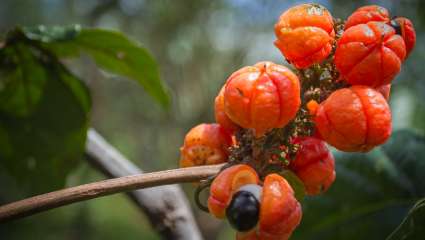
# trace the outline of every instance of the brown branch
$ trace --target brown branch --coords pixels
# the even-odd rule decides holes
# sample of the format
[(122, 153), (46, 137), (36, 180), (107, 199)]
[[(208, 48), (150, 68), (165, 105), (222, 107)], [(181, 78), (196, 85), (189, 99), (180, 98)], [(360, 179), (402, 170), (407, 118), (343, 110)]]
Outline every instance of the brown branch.
[[(195, 220), (188, 201), (184, 193), (178, 184), (174, 184), (127, 192), (130, 198), (141, 210), (146, 215), (155, 231), (165, 239), (201, 240), (202, 236)], [(93, 129), (88, 130), (86, 149), (86, 153), (87, 159), (92, 166), (110, 178), (114, 178), (143, 173), (142, 170), (126, 158)]]
[(81, 201), (87, 200), (117, 193), (139, 189), (171, 184), (199, 181), (217, 173), (223, 165), (214, 165), (212, 166), (205, 166), (168, 170), (143, 174), (140, 174), (105, 180), (82, 185), (44, 194), (4, 205), (0, 207), (0, 222), (2, 222), (27, 216), (40, 212)]

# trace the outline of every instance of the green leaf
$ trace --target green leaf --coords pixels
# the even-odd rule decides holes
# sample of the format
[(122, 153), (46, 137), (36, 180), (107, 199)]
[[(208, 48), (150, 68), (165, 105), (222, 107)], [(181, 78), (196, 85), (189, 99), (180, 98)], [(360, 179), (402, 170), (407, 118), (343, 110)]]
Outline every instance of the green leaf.
[(383, 146), (383, 151), (391, 160), (400, 175), (396, 176), (403, 182), (408, 185), (408, 191), (413, 195), (420, 197), (425, 195), (425, 184), (418, 184), (423, 181), (425, 169), (425, 139), (424, 135), (410, 130), (401, 130), (394, 133), (386, 145)]
[(35, 109), (42, 95), (47, 76), (46, 71), (38, 60), (33, 55), (30, 48), (20, 43), (18, 43), (11, 47), (2, 49), (0, 54), (4, 63), (0, 67), (0, 110), (4, 111), (15, 116), (24, 117), (30, 115)]
[(300, 202), (303, 202), (305, 195), (305, 187), (302, 181), (300, 180), (296, 174), (289, 170), (285, 170), (284, 172), (278, 173), (285, 178), (291, 186), (294, 191), (296, 199)]
[(147, 51), (128, 39), (123, 35), (117, 32), (93, 29), (91, 30), (83, 30), (75, 41), (79, 45), (81, 50), (93, 57), (98, 65), (108, 71), (118, 74), (123, 75), (136, 80), (154, 97), (164, 106), (169, 105), (169, 97), (159, 77), (159, 71), (155, 62)]
[(19, 186), (19, 190), (24, 196), (49, 191), (63, 187), (68, 173), (76, 166), (81, 158), (85, 148), (85, 142), (88, 123), (88, 115), (91, 105), (89, 92), (83, 83), (72, 75), (57, 61), (52, 59), (42, 64), (46, 75), (43, 93), (36, 107), (30, 115), (23, 117), (18, 117), (6, 111), (0, 111), (0, 171), (17, 181), (13, 184)]
[(74, 96), (76, 100), (86, 115), (90, 112), (92, 103), (91, 98), (90, 92), (86, 85), (79, 79), (65, 68), (63, 65), (59, 63), (55, 65), (55, 71), (59, 78), (62, 82)]
[(54, 52), (57, 56), (64, 57), (75, 57), (82, 53), (87, 54), (93, 58), (98, 66), (109, 72), (127, 77), (135, 80), (143, 86), (145, 90), (159, 102), (164, 107), (168, 106), (170, 101), (168, 93), (160, 78), (157, 64), (147, 50), (118, 32), (108, 30), (94, 29), (81, 29), (78, 27), (71, 27), (64, 29), (57, 28), (55, 29), (50, 29), (43, 27), (39, 27), (34, 29), (24, 29), (24, 33), (28, 39), (42, 41), (44, 47)]
[(406, 217), (398, 227), (391, 234), (386, 240), (400, 240), (415, 239), (419, 239), (424, 238), (425, 234), (425, 198), (418, 201), (409, 211)]
[(425, 195), (420, 174), (425, 172), (425, 151), (425, 136), (406, 130), (393, 133), (390, 141), (381, 148), (377, 148), (368, 154), (335, 152), (336, 166), (336, 180), (327, 192), (322, 195), (313, 197), (307, 197), (303, 204), (303, 219), (301, 225), (295, 232), (292, 239), (342, 239), (346, 240), (357, 239), (385, 239), (400, 223), (411, 206), (419, 199)]

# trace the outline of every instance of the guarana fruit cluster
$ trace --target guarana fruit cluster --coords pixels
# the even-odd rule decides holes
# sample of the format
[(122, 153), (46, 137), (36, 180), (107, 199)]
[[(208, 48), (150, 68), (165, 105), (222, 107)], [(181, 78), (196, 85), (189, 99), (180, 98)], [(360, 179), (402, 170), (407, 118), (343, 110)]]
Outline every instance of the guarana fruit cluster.
[(334, 159), (326, 143), (344, 152), (366, 152), (385, 142), (391, 136), (391, 112), (388, 103), (391, 83), (415, 45), (415, 32), (411, 21), (402, 17), (392, 18), (384, 7), (372, 5), (359, 8), (345, 21), (334, 19), (325, 7), (315, 4), (301, 4), (288, 9), (280, 16), (274, 28), (277, 39), (274, 43), (294, 69), (266, 61), (242, 68), (230, 75), (215, 100), (215, 111), (216, 123), (199, 125), (187, 132), (181, 152), (180, 166), (185, 167), (210, 164), (226, 163), (219, 175), (200, 183), (197, 194), (204, 188), (210, 188), (207, 207), (200, 205), (217, 218), (226, 218), (237, 231), (237, 239), (288, 239), (301, 220), (302, 214), (300, 199), (296, 199), (296, 192), (287, 176), (293, 176), (303, 183), (302, 192), (308, 195), (317, 195), (327, 190), (335, 179), (335, 166)]

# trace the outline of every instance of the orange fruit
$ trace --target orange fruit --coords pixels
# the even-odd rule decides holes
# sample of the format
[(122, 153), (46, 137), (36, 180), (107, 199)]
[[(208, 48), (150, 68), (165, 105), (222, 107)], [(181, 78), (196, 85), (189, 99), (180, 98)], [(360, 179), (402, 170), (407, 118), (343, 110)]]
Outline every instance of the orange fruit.
[(408, 56), (414, 47), (416, 42), (416, 33), (413, 24), (409, 19), (402, 17), (398, 17), (394, 19), (393, 19), (390, 24), (395, 28), (397, 34), (401, 35), (405, 43), (406, 49), (406, 57)]
[(187, 167), (203, 165), (219, 164), (227, 161), (229, 152), (228, 149), (232, 143), (231, 135), (223, 128), (218, 124), (207, 124), (203, 123), (193, 128), (185, 135), (184, 144), (180, 149), (181, 154), (180, 163), (180, 167)]
[(229, 118), (225, 112), (224, 108), (224, 91), (225, 87), (223, 86), (220, 91), (218, 95), (215, 99), (215, 107), (214, 109), (216, 122), (222, 126), (225, 129), (231, 133), (233, 133), (240, 128)]
[(332, 16), (326, 8), (317, 4), (302, 4), (291, 8), (284, 12), (280, 17), (274, 28), (277, 39), (275, 42), (275, 46), (281, 51), (285, 58), (297, 68), (306, 68), (325, 59), (330, 54), (335, 35)]
[(294, 230), (300, 223), (302, 216), (302, 211), (300, 203), (297, 200), (294, 195), (294, 191), (286, 180), (281, 176), (277, 174), (271, 174), (265, 177), (263, 188), (261, 204), (259, 228), (259, 239), (263, 240), (274, 239), (285, 240), (289, 238)]
[(373, 87), (377, 87), (391, 83), (392, 80), (398, 73), (406, 55), (406, 49), (404, 41), (400, 35), (395, 34), (395, 30), (389, 25), (379, 22), (369, 22), (366, 24), (361, 24), (348, 28), (343, 34), (337, 45), (334, 62), (342, 77), (351, 85), (365, 85)]
[(243, 164), (238, 164), (223, 170), (214, 180), (211, 185), (210, 190), (210, 195), (208, 199), (208, 207), (211, 214), (218, 218), (225, 218), (225, 211), (232, 198), (233, 193), (237, 190), (242, 186), (248, 184), (259, 184), (259, 178), (255, 170), (251, 167), (247, 165)]
[(300, 97), (300, 85), (298, 77), (290, 70), (286, 67), (269, 62), (259, 62), (253, 66), (245, 67), (232, 74), (227, 80), (224, 91), (224, 106), (226, 115), (235, 123), (241, 127), (255, 130), (255, 134), (258, 138), (271, 129), (284, 127), (290, 121), (294, 118), (299, 108), (301, 102)]
[(387, 23), (390, 21), (390, 17), (389, 13), (387, 9), (383, 7), (375, 5), (367, 5), (369, 6), (364, 6), (359, 8), (352, 13), (347, 19), (345, 23), (345, 29), (347, 29), (353, 26), (360, 24), (365, 24), (371, 21), (375, 21), (380, 22)]
[(332, 93), (325, 101), (320, 104), (315, 117), (316, 126), (322, 138), (328, 143), (341, 151), (352, 152), (366, 152), (383, 143), (390, 137), (391, 131), (391, 114), (390, 109), (386, 100), (380, 93), (373, 89), (365, 86), (351, 86), (353, 87), (340, 89)]

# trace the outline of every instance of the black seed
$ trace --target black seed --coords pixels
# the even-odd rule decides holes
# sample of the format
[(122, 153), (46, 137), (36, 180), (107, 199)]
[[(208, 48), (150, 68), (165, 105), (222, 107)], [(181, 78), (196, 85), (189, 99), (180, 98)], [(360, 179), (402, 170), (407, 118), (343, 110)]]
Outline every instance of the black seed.
[(260, 205), (258, 200), (256, 198), (253, 193), (246, 191), (239, 191), (234, 194), (232, 199), (229, 205), (226, 210), (226, 215), (229, 222), (232, 227), (241, 232), (245, 232), (250, 230), (256, 226), (258, 221)]

